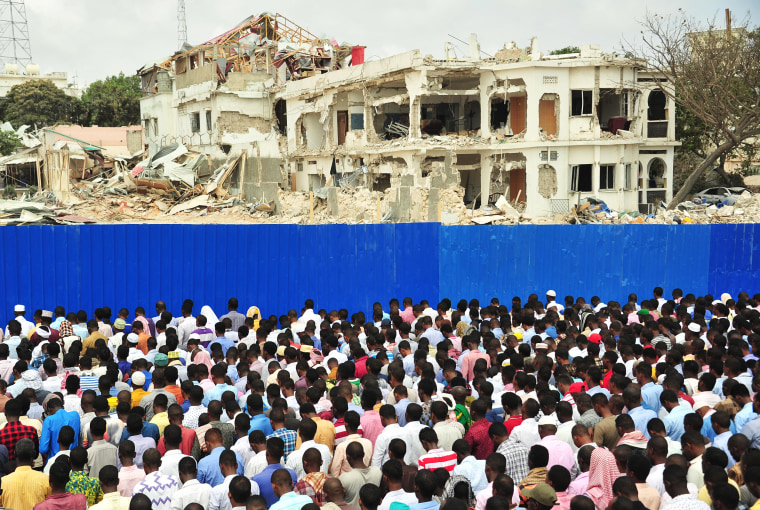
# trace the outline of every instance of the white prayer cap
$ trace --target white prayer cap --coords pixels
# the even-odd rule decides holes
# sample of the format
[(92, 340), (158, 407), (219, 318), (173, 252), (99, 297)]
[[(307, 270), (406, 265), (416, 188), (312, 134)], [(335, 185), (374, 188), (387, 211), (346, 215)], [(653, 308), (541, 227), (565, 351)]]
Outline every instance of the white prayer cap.
[(689, 331), (696, 333), (700, 332), (701, 331), (701, 327), (695, 322), (691, 322), (688, 326)]
[(552, 297), (556, 297), (556, 291), (552, 290), (548, 290), (546, 293), (546, 295)]
[(139, 336), (138, 335), (134, 333), (129, 333), (131, 334), (127, 335), (127, 339), (128, 343), (137, 344), (139, 340)]
[(26, 311), (25, 306), (21, 304), (17, 304), (14, 308), (14, 312), (24, 312)]

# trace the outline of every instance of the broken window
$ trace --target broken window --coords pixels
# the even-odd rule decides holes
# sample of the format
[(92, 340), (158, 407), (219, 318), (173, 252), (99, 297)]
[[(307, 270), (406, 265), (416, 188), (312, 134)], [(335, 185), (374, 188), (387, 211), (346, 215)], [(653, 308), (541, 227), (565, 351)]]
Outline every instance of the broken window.
[(666, 188), (665, 174), (666, 168), (665, 162), (659, 158), (654, 158), (649, 162), (648, 169), (648, 174), (649, 178), (648, 183), (648, 188)]
[(346, 136), (348, 129), (348, 111), (337, 111), (337, 117), (338, 145), (342, 145), (345, 144)]
[(409, 133), (409, 105), (405, 104), (401, 105), (396, 103), (386, 103), (376, 107), (373, 121), (374, 129), (380, 139), (406, 138)]
[(600, 165), (600, 169), (599, 190), (614, 190), (614, 181), (615, 165)]
[(597, 113), (601, 129), (616, 134), (618, 129), (627, 129), (629, 124), (627, 119), (628, 107), (628, 92), (619, 92), (615, 89), (600, 89), (600, 96)]
[(464, 199), (465, 205), (470, 205), (475, 201), (475, 208), (479, 207), (481, 200), (481, 163), (480, 154), (457, 154), (456, 161), (456, 167), (459, 172), (461, 185), (465, 190)]
[(544, 94), (539, 101), (539, 127), (547, 136), (557, 136), (558, 132), (557, 121), (558, 97), (556, 94)]
[(507, 127), (508, 118), (510, 110), (510, 103), (502, 98), (500, 97), (494, 97), (491, 101), (491, 109), (490, 113), (491, 117), (490, 124), (492, 130), (499, 130)]
[(423, 134), (436, 135), (450, 133), (457, 133), (464, 130), (464, 119), (460, 114), (460, 105), (457, 97), (455, 102), (445, 102), (451, 99), (442, 96), (424, 97), (421, 109), (422, 129)]
[(275, 105), (274, 111), (277, 122), (278, 131), (284, 135), (287, 133), (287, 105), (285, 100), (279, 100)]
[(200, 131), (200, 112), (190, 113), (191, 133), (196, 133)]
[(471, 101), (466, 103), (465, 102), (464, 115), (464, 129), (467, 131), (476, 131), (480, 129), (481, 125), (481, 112), (480, 103), (477, 101)]
[(571, 97), (572, 101), (571, 110), (571, 116), (592, 115), (593, 94), (593, 90), (571, 90)]
[(212, 130), (212, 114), (211, 110), (206, 110), (206, 130), (209, 132), (213, 131)]
[(571, 166), (571, 183), (570, 190), (576, 192), (592, 192), (592, 164), (583, 164), (581, 165), (575, 165)]

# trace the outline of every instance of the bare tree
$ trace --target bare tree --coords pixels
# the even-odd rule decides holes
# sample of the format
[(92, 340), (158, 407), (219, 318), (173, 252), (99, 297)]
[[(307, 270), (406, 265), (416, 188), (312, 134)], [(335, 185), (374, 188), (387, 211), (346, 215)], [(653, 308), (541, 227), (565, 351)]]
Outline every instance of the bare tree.
[(715, 144), (707, 149), (705, 159), (694, 169), (668, 206), (670, 210), (684, 200), (702, 174), (724, 155), (760, 134), (760, 29), (750, 26), (749, 18), (731, 28), (729, 18), (726, 30), (715, 28), (714, 24), (705, 25), (689, 18), (682, 11), (678, 16), (666, 17), (650, 14), (643, 20), (643, 46), (628, 49), (634, 56), (646, 59), (650, 68), (661, 73), (665, 80), (658, 85), (661, 91), (677, 103), (677, 107), (686, 109), (703, 122), (712, 132), (710, 137)]

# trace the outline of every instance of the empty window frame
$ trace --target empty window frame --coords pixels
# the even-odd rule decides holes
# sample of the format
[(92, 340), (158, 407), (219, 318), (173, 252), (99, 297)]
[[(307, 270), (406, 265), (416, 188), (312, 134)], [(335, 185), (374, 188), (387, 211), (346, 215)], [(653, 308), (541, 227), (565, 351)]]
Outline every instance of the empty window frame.
[(632, 164), (625, 164), (624, 188), (626, 190), (632, 190), (633, 188), (634, 178), (632, 172)]
[(599, 180), (599, 190), (614, 190), (614, 183), (615, 165), (611, 164), (605, 165), (600, 165)]
[(191, 128), (191, 132), (196, 133), (200, 131), (200, 114), (201, 113), (198, 112), (190, 114)]
[(581, 165), (575, 165), (571, 166), (571, 191), (578, 192), (592, 192), (592, 164), (583, 164)]
[(593, 91), (591, 90), (571, 90), (571, 97), (572, 101), (571, 110), (571, 116), (592, 115)]

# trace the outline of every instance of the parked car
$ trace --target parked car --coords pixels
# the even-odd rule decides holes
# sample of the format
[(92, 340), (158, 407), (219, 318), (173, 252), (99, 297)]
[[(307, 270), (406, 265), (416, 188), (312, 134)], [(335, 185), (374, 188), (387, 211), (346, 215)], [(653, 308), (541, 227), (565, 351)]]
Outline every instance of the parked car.
[(711, 204), (715, 204), (723, 202), (727, 202), (728, 205), (733, 205), (737, 199), (744, 191), (750, 191), (745, 188), (741, 187), (717, 187), (704, 190), (696, 194), (695, 198)]

